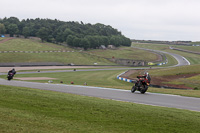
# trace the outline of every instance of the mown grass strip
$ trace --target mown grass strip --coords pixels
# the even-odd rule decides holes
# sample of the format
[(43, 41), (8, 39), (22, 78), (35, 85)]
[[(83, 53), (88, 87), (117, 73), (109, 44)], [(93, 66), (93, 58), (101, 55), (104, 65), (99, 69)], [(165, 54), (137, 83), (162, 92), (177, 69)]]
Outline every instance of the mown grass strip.
[(9, 63), (14, 62), (12, 63), (23, 62), (31, 62), (29, 63), (36, 62), (56, 62), (66, 64), (66, 65), (72, 63), (76, 65), (94, 65), (94, 63), (97, 63), (99, 65), (118, 65), (114, 63), (107, 60), (106, 59), (93, 56), (84, 54), (77, 52), (66, 52), (64, 53), (8, 53), (0, 54), (0, 62), (3, 63)]
[(160, 107), (150, 106), (124, 102), (115, 101), (83, 96), (47, 91), (37, 90), (27, 88), (6, 86), (0, 85), (0, 132), (37, 132), (49, 133), (50, 132), (95, 132), (99, 133), (106, 132), (137, 132), (160, 132), (164, 133), (173, 132), (190, 132), (197, 133), (199, 132), (200, 118), (200, 113), (196, 112), (183, 110)]

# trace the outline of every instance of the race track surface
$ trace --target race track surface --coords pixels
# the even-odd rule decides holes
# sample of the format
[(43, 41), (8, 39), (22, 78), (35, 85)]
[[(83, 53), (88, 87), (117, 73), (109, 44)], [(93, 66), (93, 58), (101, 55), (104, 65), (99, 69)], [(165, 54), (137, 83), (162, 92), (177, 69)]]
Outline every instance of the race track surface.
[(172, 56), (177, 60), (178, 64), (174, 66), (179, 66), (190, 65), (190, 62), (184, 57), (180, 55), (168, 52), (156, 50), (149, 49), (136, 47), (132, 47), (135, 48), (145, 50), (154, 52), (158, 53), (162, 53), (171, 55)]
[(160, 106), (174, 108), (190, 110), (195, 111), (200, 111), (200, 98), (185, 97), (181, 96), (163, 94), (149, 93), (141, 94), (138, 92), (133, 93), (132, 94), (130, 90), (126, 90), (107, 88), (94, 87), (82, 86), (73, 85), (57, 84), (37, 83), (34, 82), (16, 81), (15, 80), (9, 81), (2, 79), (0, 79), (0, 84), (5, 85), (18, 86), (23, 87), (27, 87), (37, 89), (53, 91), (65, 93), (68, 93), (80, 95), (89, 96), (102, 98), (116, 100), (130, 102), (143, 104), (156, 106)]

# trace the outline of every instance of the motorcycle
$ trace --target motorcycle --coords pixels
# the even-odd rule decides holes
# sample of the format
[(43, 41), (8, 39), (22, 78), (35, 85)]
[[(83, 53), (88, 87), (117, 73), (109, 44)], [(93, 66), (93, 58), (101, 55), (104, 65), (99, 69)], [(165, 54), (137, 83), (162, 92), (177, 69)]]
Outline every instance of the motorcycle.
[(12, 80), (13, 78), (16, 73), (15, 69), (14, 68), (8, 72), (7, 78), (10, 82), (11, 78)]
[(138, 79), (133, 87), (132, 86), (131, 92), (133, 93), (137, 90), (141, 92), (143, 95), (148, 89), (149, 84), (150, 86), (150, 80), (151, 80), (149, 75), (146, 75), (142, 76), (137, 76)]
[(13, 79), (14, 75), (13, 73), (9, 73), (7, 76), (7, 78), (10, 82), (11, 79)]

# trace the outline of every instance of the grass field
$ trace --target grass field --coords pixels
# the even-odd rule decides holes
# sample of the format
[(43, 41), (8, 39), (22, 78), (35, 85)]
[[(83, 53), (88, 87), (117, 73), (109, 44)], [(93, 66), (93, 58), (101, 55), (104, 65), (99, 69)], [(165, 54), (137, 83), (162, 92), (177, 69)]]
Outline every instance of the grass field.
[(158, 58), (156, 54), (149, 52), (147, 52), (148, 56), (147, 57), (146, 55), (144, 59), (144, 54), (141, 53), (144, 53), (144, 50), (139, 50), (134, 48), (126, 47), (120, 47), (119, 49), (115, 50), (110, 49), (106, 50), (102, 50), (100, 49), (88, 51), (87, 53), (93, 54), (99, 56), (99, 57), (112, 58), (112, 57), (120, 59), (133, 59), (137, 60), (154, 61), (158, 59)]
[(64, 46), (48, 43), (42, 43), (39, 41), (29, 39), (25, 39), (15, 38), (2, 43), (0, 43), (0, 51), (48, 51), (57, 50), (73, 51), (75, 52), (47, 53), (0, 53), (0, 62), (3, 63), (8, 63), (15, 62), (19, 63), (28, 62), (32, 63), (33, 62), (56, 62), (65, 64), (69, 64), (72, 63), (76, 65), (94, 65), (95, 62), (99, 65), (118, 65), (104, 58), (109, 58), (113, 58), (112, 57), (124, 59), (142, 60), (151, 61), (157, 60), (157, 55), (153, 53), (149, 52), (145, 52), (148, 56), (148, 57), (140, 53), (145, 53), (141, 50), (137, 50), (129, 47), (122, 47), (118, 49), (114, 50), (90, 50), (82, 52), (79, 51), (81, 50), (74, 49)]
[(76, 65), (94, 65), (94, 63), (97, 63), (99, 65), (118, 65), (114, 63), (107, 60), (106, 59), (95, 56), (90, 55), (78, 52), (66, 52), (64, 53), (27, 53), (6, 53), (0, 54), (0, 62), (4, 63), (15, 62), (52, 62), (56, 62), (66, 64), (66, 65), (72, 63)]
[(0, 86), (0, 132), (10, 133), (15, 132), (25, 133), (30, 132), (41, 132), (45, 133), (54, 132), (78, 132), (99, 133), (106, 132), (113, 133), (120, 132), (118, 133), (127, 132), (127, 133), (158, 132), (167, 133), (172, 132), (181, 133), (186, 132), (199, 133), (200, 117), (200, 113), (196, 112), (177, 109), (144, 105), (137, 104), (96, 98), (55, 92), (38, 90), (20, 87)]
[(39, 41), (29, 39), (25, 39), (17, 38), (16, 39), (12, 39), (8, 41), (1, 43), (0, 44), (0, 50), (3, 51), (42, 51), (59, 50), (75, 50), (68, 47), (65, 47), (60, 45), (56, 45), (51, 43), (42, 43)]
[(200, 46), (185, 46), (179, 45), (181, 46), (176, 45), (174, 45), (172, 46), (178, 48), (191, 51), (200, 52)]
[(155, 70), (157, 69), (153, 70), (150, 70), (151, 74), (152, 74), (156, 76), (165, 76), (174, 75), (189, 74), (200, 74), (200, 65), (192, 65), (188, 66), (183, 66), (168, 68), (159, 69)]

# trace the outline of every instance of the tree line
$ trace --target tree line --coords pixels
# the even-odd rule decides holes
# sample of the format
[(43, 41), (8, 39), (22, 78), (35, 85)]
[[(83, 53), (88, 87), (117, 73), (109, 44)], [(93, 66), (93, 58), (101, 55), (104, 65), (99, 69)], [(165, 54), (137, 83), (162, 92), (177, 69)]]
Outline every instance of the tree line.
[(51, 42), (56, 43), (66, 43), (70, 46), (75, 47), (80, 47), (86, 49), (90, 48), (94, 48), (94, 49), (99, 47), (102, 45), (108, 46), (109, 45), (113, 45), (117, 47), (120, 46), (130, 46), (131, 44), (131, 40), (123, 35), (118, 30), (111, 27), (111, 26), (98, 23), (96, 24), (85, 24), (81, 21), (82, 22), (73, 22), (75, 21), (66, 22), (55, 19), (56, 20), (48, 19), (42, 19), (38, 18), (34, 19), (24, 19), (20, 21), (18, 18), (14, 17), (6, 18), (0, 19), (0, 34), (10, 34), (11, 37), (15, 36), (14, 35), (18, 36), (22, 35), (26, 38), (30, 37), (39, 37), (43, 41)]

